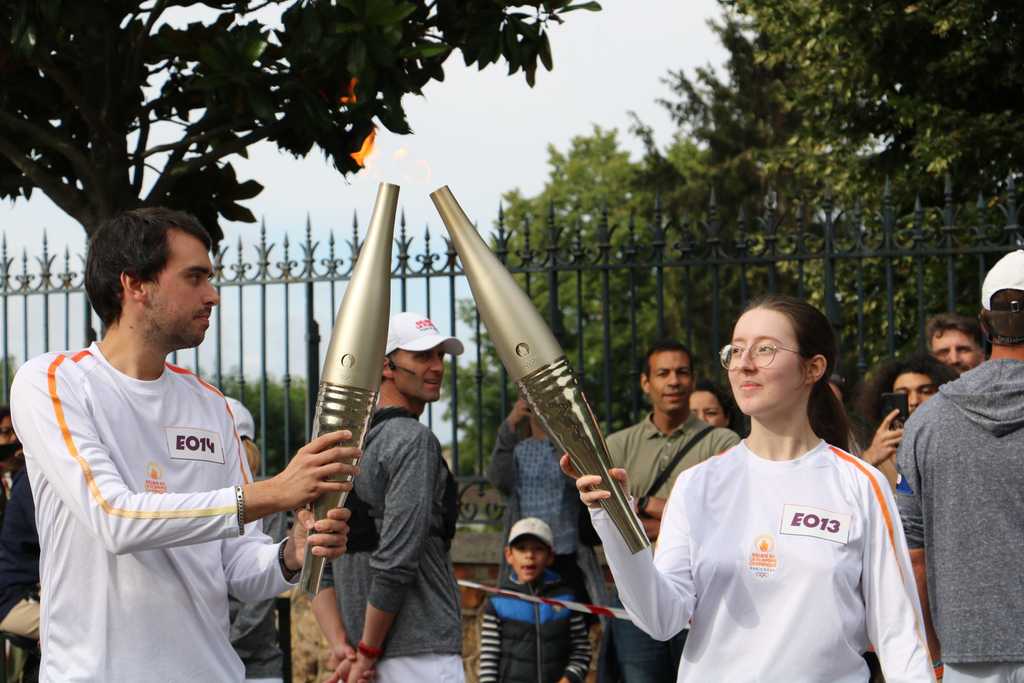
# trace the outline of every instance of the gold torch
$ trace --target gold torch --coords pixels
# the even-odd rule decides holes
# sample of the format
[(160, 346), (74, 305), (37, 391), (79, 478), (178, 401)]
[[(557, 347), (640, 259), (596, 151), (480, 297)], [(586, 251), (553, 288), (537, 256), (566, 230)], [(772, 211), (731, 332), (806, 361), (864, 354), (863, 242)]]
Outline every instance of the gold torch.
[(575, 375), (560, 346), (532, 303), (480, 237), (446, 185), (430, 195), (451, 237), (469, 283), (481, 318), (506, 369), (549, 434), (569, 456), (573, 465), (579, 473), (602, 476), (601, 488), (610, 491), (612, 496), (601, 502), (631, 551), (636, 553), (650, 545), (639, 519), (629, 506), (621, 485), (610, 477), (608, 470), (612, 465), (603, 436)]
[[(382, 183), (379, 188), (366, 238), (358, 253), (357, 261), (337, 315), (323, 367), (317, 398), (312, 437), (342, 429), (351, 431), (352, 437), (338, 445), (362, 448), (370, 418), (376, 405), (386, 344), (390, 309), (391, 250), (399, 187)], [(307, 545), (300, 583), (301, 588), (313, 597), (319, 590), (326, 560), (311, 554), (311, 548)], [(325, 494), (314, 503), (315, 519), (324, 519), (330, 509), (344, 505), (348, 492)], [(349, 481), (352, 476), (346, 475), (338, 480)]]

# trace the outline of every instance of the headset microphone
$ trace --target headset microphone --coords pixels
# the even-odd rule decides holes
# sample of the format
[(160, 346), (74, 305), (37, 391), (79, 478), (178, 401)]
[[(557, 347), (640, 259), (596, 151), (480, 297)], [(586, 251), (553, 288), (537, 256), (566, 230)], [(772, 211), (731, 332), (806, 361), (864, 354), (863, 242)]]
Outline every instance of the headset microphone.
[(388, 366), (392, 371), (397, 370), (401, 370), (409, 374), (413, 375), (417, 374), (414, 371), (409, 369), (402, 366), (398, 366), (392, 359), (388, 358)]

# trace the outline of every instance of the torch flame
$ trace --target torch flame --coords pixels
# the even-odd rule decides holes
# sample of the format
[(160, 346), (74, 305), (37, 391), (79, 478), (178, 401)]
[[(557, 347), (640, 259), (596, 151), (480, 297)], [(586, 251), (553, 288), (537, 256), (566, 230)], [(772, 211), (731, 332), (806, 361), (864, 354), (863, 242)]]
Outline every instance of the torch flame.
[(350, 154), (351, 158), (361, 167), (365, 167), (367, 159), (371, 154), (373, 152), (376, 135), (376, 128), (373, 128), (369, 134), (363, 141), (360, 150)]
[(339, 103), (345, 105), (355, 104), (358, 101), (355, 93), (355, 88), (358, 83), (358, 79), (353, 77), (350, 81), (348, 86), (346, 95), (342, 95), (339, 99)]

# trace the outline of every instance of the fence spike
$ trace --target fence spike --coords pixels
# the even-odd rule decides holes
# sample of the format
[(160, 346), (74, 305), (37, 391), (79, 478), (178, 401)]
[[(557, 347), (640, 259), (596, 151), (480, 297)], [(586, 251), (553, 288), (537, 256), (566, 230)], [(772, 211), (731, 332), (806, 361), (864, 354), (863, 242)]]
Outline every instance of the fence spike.
[(499, 245), (505, 243), (505, 217), (503, 207), (503, 203), (499, 200), (498, 213), (498, 234), (497, 236)]

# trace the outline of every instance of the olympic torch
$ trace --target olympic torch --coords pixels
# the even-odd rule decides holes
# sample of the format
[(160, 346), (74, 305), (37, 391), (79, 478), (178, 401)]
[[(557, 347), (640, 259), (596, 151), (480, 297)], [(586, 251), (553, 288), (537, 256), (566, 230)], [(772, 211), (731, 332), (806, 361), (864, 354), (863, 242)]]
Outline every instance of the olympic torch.
[[(362, 448), (372, 413), (376, 405), (387, 338), (390, 304), (391, 250), (399, 187), (391, 184), (380, 184), (366, 238), (358, 253), (357, 261), (337, 315), (323, 366), (317, 398), (312, 437), (343, 429), (351, 432), (352, 437), (338, 445)], [(313, 597), (319, 591), (326, 559), (312, 555), (311, 547), (307, 546), (299, 586)], [(330, 509), (344, 505), (348, 492), (323, 494), (314, 504), (315, 519), (324, 519)], [(344, 475), (338, 481), (351, 481), (351, 475)]]
[(507, 371), (548, 433), (569, 456), (573, 465), (579, 473), (602, 476), (601, 487), (613, 495), (601, 502), (631, 551), (636, 553), (650, 545), (640, 520), (630, 507), (620, 483), (610, 477), (611, 459), (596, 420), (564, 352), (532, 303), (477, 233), (446, 185), (430, 195), (451, 237), (469, 283), (481, 318)]

